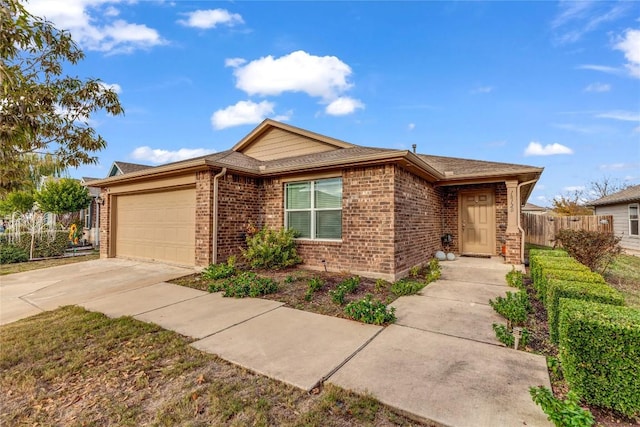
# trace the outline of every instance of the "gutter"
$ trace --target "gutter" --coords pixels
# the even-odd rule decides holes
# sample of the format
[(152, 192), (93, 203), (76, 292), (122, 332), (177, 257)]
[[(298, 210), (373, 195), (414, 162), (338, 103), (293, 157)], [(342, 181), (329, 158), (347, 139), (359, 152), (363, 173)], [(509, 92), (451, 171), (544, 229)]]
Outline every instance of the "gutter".
[(226, 175), (227, 170), (225, 166), (219, 173), (214, 176), (213, 183), (213, 214), (212, 247), (212, 264), (217, 264), (217, 253), (218, 221), (218, 180)]
[(525, 236), (525, 231), (522, 226), (521, 221), (521, 204), (520, 195), (521, 187), (525, 185), (534, 183), (538, 181), (538, 179), (532, 180), (520, 183), (517, 186), (516, 195), (518, 203), (517, 225), (521, 235), (520, 256), (520, 260), (523, 265), (524, 263)]

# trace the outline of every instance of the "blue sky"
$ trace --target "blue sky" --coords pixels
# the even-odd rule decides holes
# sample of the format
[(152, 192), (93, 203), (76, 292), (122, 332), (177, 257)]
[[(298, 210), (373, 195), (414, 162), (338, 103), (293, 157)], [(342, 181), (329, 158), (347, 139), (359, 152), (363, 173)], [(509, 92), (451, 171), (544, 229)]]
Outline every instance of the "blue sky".
[(228, 149), (267, 117), (356, 144), (409, 150), (416, 143), (420, 153), (540, 166), (546, 168), (529, 201), (547, 207), (553, 198), (607, 177), (615, 182), (640, 183), (640, 4), (635, 2), (309, 2), (123, 1), (102, 0), (30, 0), (26, 8), (68, 30), (86, 54), (86, 60), (66, 70), (71, 75), (100, 78), (119, 92), (126, 114), (117, 118), (98, 113), (90, 122), (109, 144), (99, 155), (101, 163), (71, 171), (72, 176), (104, 177), (114, 160), (155, 165)]

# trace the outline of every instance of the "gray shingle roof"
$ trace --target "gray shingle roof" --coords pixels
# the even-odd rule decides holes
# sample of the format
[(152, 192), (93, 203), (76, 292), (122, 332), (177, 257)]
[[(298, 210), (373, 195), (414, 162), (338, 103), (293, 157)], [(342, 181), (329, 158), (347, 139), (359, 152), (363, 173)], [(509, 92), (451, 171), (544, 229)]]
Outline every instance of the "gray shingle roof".
[(148, 169), (153, 167), (153, 166), (138, 164), (119, 161), (115, 161), (114, 163), (120, 170), (123, 174), (126, 174), (139, 171), (142, 170)]
[(601, 198), (594, 201), (589, 204), (591, 206), (600, 206), (607, 205), (630, 202), (640, 202), (640, 185), (635, 185), (620, 191)]
[(449, 157), (431, 155), (419, 154), (419, 157), (446, 176), (449, 177), (473, 177), (487, 175), (518, 173), (525, 171), (530, 171), (535, 169), (539, 170), (540, 168), (532, 166), (516, 164), (486, 161)]

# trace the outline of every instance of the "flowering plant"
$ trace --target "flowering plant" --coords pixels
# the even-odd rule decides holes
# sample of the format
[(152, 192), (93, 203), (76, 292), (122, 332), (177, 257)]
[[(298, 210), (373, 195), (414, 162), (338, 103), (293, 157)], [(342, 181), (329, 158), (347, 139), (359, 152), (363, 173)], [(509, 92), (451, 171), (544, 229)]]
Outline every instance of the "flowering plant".
[(70, 225), (69, 234), (69, 240), (73, 245), (77, 245), (81, 236), (82, 236), (82, 231), (78, 229), (77, 225), (74, 223)]

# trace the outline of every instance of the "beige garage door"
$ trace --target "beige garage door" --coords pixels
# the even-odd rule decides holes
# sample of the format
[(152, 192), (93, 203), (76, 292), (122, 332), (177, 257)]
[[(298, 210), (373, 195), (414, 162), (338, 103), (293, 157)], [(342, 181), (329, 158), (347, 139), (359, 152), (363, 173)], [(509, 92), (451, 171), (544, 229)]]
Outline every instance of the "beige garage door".
[(182, 189), (178, 190), (131, 195), (122, 195), (117, 197), (115, 221), (116, 227), (115, 252), (116, 256), (163, 261), (185, 265), (194, 265), (195, 253), (195, 189)]

